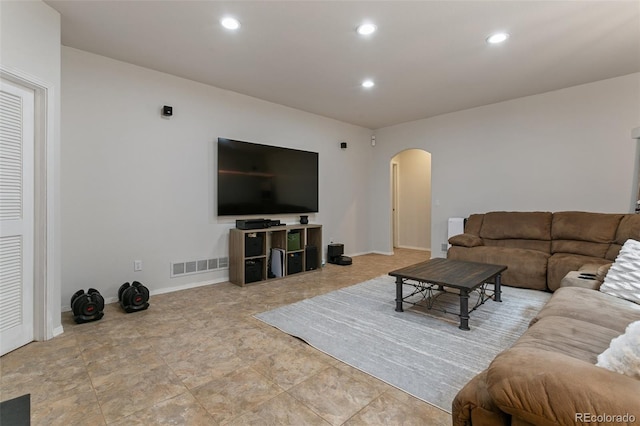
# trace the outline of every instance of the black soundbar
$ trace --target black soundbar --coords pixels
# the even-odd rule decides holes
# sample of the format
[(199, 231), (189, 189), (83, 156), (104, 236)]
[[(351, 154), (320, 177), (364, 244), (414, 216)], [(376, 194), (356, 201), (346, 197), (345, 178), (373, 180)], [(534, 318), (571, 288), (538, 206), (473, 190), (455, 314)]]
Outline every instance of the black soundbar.
[(236, 220), (236, 228), (246, 230), (259, 229), (263, 229), (268, 228), (272, 226), (277, 226), (281, 225), (280, 220), (260, 219), (246, 219), (242, 220)]

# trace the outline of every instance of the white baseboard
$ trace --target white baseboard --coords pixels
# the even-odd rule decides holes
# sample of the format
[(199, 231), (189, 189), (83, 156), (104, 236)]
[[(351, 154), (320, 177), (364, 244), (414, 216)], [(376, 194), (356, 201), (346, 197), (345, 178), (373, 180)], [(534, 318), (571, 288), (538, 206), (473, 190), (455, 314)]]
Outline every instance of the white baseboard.
[[(404, 249), (409, 249), (422, 251), (427, 252), (431, 252), (431, 250), (419, 247), (402, 246), (398, 246), (397, 248)], [(371, 254), (375, 254), (386, 255), (390, 256), (396, 254), (392, 251), (390, 252), (378, 251), (372, 251)]]
[[(218, 278), (218, 279), (192, 283), (187, 283), (182, 285), (158, 289), (149, 291), (150, 296), (163, 294), (194, 288), (210, 285), (217, 284), (229, 281), (228, 277)], [(105, 297), (104, 300), (105, 304), (117, 303), (119, 301), (117, 297)], [(70, 305), (62, 305), (61, 310), (63, 312), (67, 312), (71, 311)]]
[(352, 257), (360, 256), (370, 254), (373, 252), (359, 252), (357, 253), (352, 253), (346, 254), (347, 256)]
[(62, 325), (58, 327), (56, 327), (54, 328), (52, 332), (53, 332), (53, 336), (51, 337), (55, 337), (60, 335), (63, 334), (64, 330)]
[[(164, 288), (152, 291), (150, 289), (150, 296), (155, 295), (164, 294), (173, 292), (183, 290), (205, 286), (215, 284), (217, 284), (229, 281), (229, 277), (220, 278), (213, 280), (205, 281), (201, 282), (189, 283), (182, 285), (172, 287)], [(115, 301), (118, 302), (117, 298)]]
[(431, 251), (431, 249), (430, 248), (418, 247), (402, 245), (400, 245), (396, 247), (398, 248), (405, 249), (409, 249), (423, 251)]

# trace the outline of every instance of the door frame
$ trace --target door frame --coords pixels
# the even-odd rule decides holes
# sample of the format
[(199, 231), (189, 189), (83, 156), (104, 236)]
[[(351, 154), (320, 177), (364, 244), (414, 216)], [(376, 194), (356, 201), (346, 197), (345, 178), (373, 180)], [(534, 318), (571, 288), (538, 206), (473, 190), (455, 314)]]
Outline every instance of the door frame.
[(55, 300), (55, 289), (58, 260), (54, 257), (56, 241), (54, 231), (55, 215), (54, 189), (57, 176), (54, 174), (56, 162), (55, 150), (53, 146), (55, 142), (55, 116), (56, 94), (54, 85), (21, 71), (0, 64), (0, 77), (34, 91), (35, 98), (34, 125), (34, 223), (34, 310), (34, 325), (33, 336), (36, 341), (48, 340), (63, 332), (62, 326), (54, 328), (53, 315), (60, 315), (60, 300)]
[[(417, 247), (409, 245), (403, 245), (400, 236), (403, 221), (401, 215), (402, 210), (400, 197), (403, 192), (402, 188), (401, 169), (404, 169), (402, 160), (399, 156), (408, 151), (419, 151), (428, 155), (428, 167), (429, 169), (427, 185), (429, 194), (427, 210), (428, 214), (428, 231), (430, 236), (432, 229), (432, 217), (433, 213), (432, 192), (432, 154), (424, 148), (407, 148), (393, 154), (389, 160), (390, 168), (389, 176), (390, 200), (390, 209), (391, 243), (392, 253), (394, 248), (405, 248), (423, 250), (433, 253), (433, 248), (429, 248)], [(430, 238), (426, 241), (430, 247)], [(395, 210), (395, 219), (394, 216), (394, 208)]]
[(399, 246), (399, 190), (400, 186), (399, 181), (399, 168), (400, 166), (398, 162), (392, 160), (391, 164), (392, 170), (391, 176), (392, 184), (392, 192), (391, 196), (392, 206), (392, 248), (394, 249)]

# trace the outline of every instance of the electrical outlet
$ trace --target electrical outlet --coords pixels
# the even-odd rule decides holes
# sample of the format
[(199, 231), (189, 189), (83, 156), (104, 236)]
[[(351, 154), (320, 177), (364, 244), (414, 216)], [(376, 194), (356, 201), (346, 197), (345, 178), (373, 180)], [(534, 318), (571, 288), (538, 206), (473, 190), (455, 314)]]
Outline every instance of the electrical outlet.
[(441, 246), (441, 251), (445, 252), (446, 251), (448, 250), (448, 244), (446, 243), (442, 243)]
[(142, 261), (140, 260), (134, 260), (134, 272), (142, 271)]

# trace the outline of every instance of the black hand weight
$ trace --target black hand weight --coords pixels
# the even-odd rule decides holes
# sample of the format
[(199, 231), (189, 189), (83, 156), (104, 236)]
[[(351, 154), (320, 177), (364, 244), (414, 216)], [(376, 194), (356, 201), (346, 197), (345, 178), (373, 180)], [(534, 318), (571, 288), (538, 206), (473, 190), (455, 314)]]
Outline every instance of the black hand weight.
[(122, 285), (118, 291), (118, 296), (121, 307), (128, 313), (144, 310), (149, 307), (149, 290), (138, 281), (134, 281), (131, 285), (127, 282)]
[(85, 293), (83, 289), (78, 291), (71, 297), (71, 307), (74, 317), (75, 323), (84, 323), (101, 319), (104, 315), (103, 311), (104, 307), (104, 299), (96, 289), (91, 288)]

